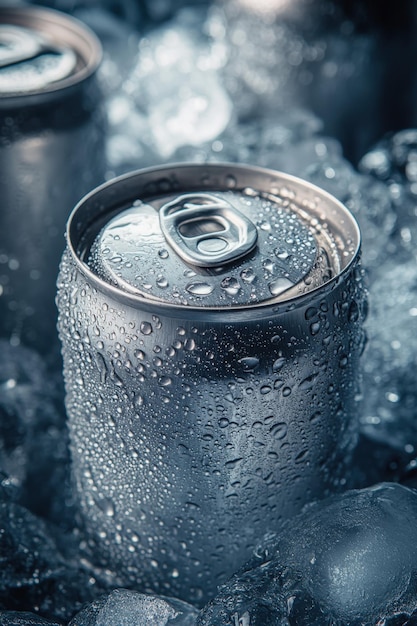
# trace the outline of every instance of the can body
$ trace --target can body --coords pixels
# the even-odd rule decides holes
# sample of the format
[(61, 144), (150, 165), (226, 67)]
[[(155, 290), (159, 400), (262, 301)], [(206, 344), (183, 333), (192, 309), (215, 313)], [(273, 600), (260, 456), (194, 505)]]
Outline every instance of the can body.
[[(263, 306), (213, 310), (164, 306), (150, 300), (139, 303), (129, 294), (121, 301), (115, 288), (101, 289), (67, 251), (61, 265), (58, 300), (74, 472), (81, 508), (95, 552), (128, 583), (199, 603), (215, 595), (216, 587), (248, 559), (259, 539), (267, 532), (277, 530), (281, 521), (297, 513), (305, 503), (338, 488), (356, 438), (356, 398), (358, 390), (358, 362), (363, 343), (364, 290), (357, 256), (337, 280), (293, 300)], [(252, 168), (234, 168), (236, 180), (248, 178)], [(85, 217), (90, 220), (94, 200), (90, 197)], [(221, 166), (211, 166), (207, 172), (221, 172)]]
[(63, 248), (63, 235), (68, 216), (75, 203), (90, 189), (104, 180), (103, 119), (100, 109), (100, 97), (94, 74), (100, 57), (100, 49), (94, 38), (72, 19), (53, 11), (26, 7), (0, 10), (0, 28), (12, 26), (52, 34), (60, 41), (68, 37), (69, 47), (74, 39), (76, 53), (83, 57), (85, 67), (69, 79), (54, 83), (52, 90), (40, 89), (25, 92), (0, 94), (0, 194), (3, 202), (0, 220), (0, 334), (16, 343), (23, 343), (44, 354), (60, 353), (56, 330), (55, 284)]

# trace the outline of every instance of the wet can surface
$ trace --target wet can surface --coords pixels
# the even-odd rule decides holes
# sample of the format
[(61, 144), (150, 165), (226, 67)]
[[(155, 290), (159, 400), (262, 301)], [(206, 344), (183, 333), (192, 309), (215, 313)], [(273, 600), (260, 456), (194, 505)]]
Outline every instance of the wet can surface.
[(225, 165), (183, 165), (145, 170), (115, 180), (90, 193), (73, 211), (67, 227), (68, 247), (64, 255), (58, 283), (59, 328), (63, 349), (66, 400), (72, 444), (73, 468), (80, 506), (94, 553), (126, 583), (200, 603), (212, 597), (219, 585), (247, 560), (260, 538), (313, 499), (319, 498), (343, 484), (344, 468), (357, 437), (358, 361), (364, 342), (362, 323), (366, 304), (359, 258), (360, 237), (356, 222), (345, 208), (327, 193), (298, 179), (260, 168)]
[(22, 343), (46, 354), (54, 349), (59, 353), (56, 325), (55, 289), (60, 259), (63, 251), (62, 235), (70, 212), (77, 201), (89, 190), (104, 180), (103, 140), (103, 117), (100, 112), (100, 98), (95, 76), (101, 57), (101, 47), (95, 36), (79, 22), (58, 12), (34, 7), (2, 7), (0, 11), (0, 194), (2, 205), (0, 220), (0, 334), (14, 343)]

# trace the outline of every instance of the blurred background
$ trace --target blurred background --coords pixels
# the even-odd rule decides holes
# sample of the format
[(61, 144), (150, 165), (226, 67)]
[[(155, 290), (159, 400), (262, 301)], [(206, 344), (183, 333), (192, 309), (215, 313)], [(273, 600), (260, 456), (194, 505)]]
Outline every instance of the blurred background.
[[(167, 115), (158, 115), (158, 102), (166, 114), (182, 114), (187, 120), (183, 141), (189, 136), (191, 144), (217, 134), (230, 123), (225, 102), (216, 101), (221, 97), (217, 86), (198, 78), (197, 71), (221, 70), (227, 95), (234, 104), (233, 113), (240, 121), (245, 116), (270, 114), (280, 108), (299, 106), (309, 109), (322, 120), (324, 133), (340, 140), (346, 157), (356, 164), (371, 145), (385, 133), (416, 125), (417, 114), (415, 66), (417, 6), (412, 0), (403, 0), (399, 3), (387, 3), (369, 0), (215, 0), (46, 0), (34, 3), (68, 12), (85, 22), (98, 34), (105, 48), (106, 58), (101, 74), (108, 79), (105, 91), (132, 95), (136, 109), (141, 113), (146, 106), (153, 109), (155, 124), (167, 123)], [(190, 103), (181, 110), (180, 104), (187, 96), (176, 91), (174, 71), (182, 73), (194, 95), (208, 101), (218, 113), (207, 118)], [(127, 117), (122, 105), (112, 102), (111, 121)], [(206, 137), (191, 127), (191, 118), (206, 125)], [(166, 138), (165, 154), (171, 151), (181, 142), (172, 137)], [(155, 83), (155, 71), (167, 70), (159, 78), (160, 86)], [(171, 98), (171, 109), (162, 101), (165, 95)], [(128, 76), (130, 80), (119, 93), (120, 83)], [(165, 53), (157, 58), (158, 40)], [(134, 145), (124, 147), (134, 152)], [(119, 68), (112, 76), (114, 64)], [(155, 135), (164, 133), (153, 128)]]

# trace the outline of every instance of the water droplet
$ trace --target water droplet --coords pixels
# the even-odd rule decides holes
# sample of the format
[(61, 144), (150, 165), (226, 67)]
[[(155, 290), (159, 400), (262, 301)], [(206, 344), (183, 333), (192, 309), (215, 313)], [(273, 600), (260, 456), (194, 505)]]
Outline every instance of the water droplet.
[(286, 423), (284, 422), (278, 422), (271, 426), (270, 431), (271, 435), (280, 440), (285, 438), (287, 434), (288, 428)]
[(241, 271), (240, 276), (243, 282), (250, 284), (256, 279), (256, 276), (254, 272), (251, 268), (246, 268)]
[(313, 424), (319, 421), (322, 415), (320, 411), (317, 411), (313, 413), (310, 418), (310, 422)]
[(316, 372), (302, 380), (299, 385), (299, 389), (303, 391), (306, 391), (312, 388), (318, 376), (318, 372)]
[(291, 393), (291, 388), (287, 386), (283, 388), (282, 393), (284, 397), (288, 397)]
[(276, 359), (272, 366), (273, 372), (277, 372), (280, 371), (285, 363), (286, 359), (283, 357), (279, 357), (281, 358)]
[(268, 285), (270, 291), (273, 296), (277, 296), (294, 286), (294, 283), (288, 279), (284, 277), (280, 277), (273, 281)]
[(163, 259), (165, 259), (169, 257), (169, 253), (167, 249), (160, 249), (158, 252), (159, 257)]
[(139, 408), (143, 406), (144, 402), (143, 396), (139, 395), (135, 398), (135, 399), (134, 403), (136, 408)]
[(105, 497), (101, 499), (96, 501), (96, 503), (99, 509), (106, 515), (110, 517), (113, 517), (115, 512), (114, 505), (112, 501), (108, 498)]
[(171, 385), (172, 381), (173, 380), (169, 377), (167, 376), (163, 376), (159, 379), (159, 383), (160, 385), (165, 387)]
[(321, 326), (320, 320), (316, 322), (312, 323), (310, 327), (310, 331), (313, 336), (317, 334), (320, 330)]
[(233, 469), (244, 459), (241, 457), (225, 462), (225, 467), (228, 469)]
[(342, 369), (346, 368), (346, 367), (348, 363), (348, 359), (347, 355), (342, 355), (342, 356), (339, 361), (339, 367)]
[(310, 307), (306, 310), (305, 315), (305, 319), (308, 321), (317, 315), (318, 311), (317, 308), (313, 307)]
[(359, 308), (357, 303), (354, 299), (349, 307), (348, 318), (349, 322), (356, 322), (359, 318)]
[(233, 296), (237, 295), (240, 289), (240, 285), (237, 279), (233, 277), (227, 277), (222, 280), (221, 285), (222, 289), (224, 289), (227, 294), (231, 296)]
[(302, 451), (295, 457), (295, 463), (303, 463), (308, 454), (308, 449), (306, 449)]
[(204, 296), (209, 295), (213, 292), (214, 286), (207, 283), (201, 282), (193, 282), (186, 285), (185, 290), (194, 295)]
[(271, 225), (267, 220), (263, 220), (259, 222), (258, 225), (260, 229), (266, 231), (270, 231), (271, 229)]
[(159, 275), (156, 281), (157, 286), (161, 288), (165, 288), (168, 287), (169, 283), (165, 276)]
[(260, 388), (260, 392), (262, 395), (266, 395), (271, 392), (272, 389), (271, 386), (267, 385), (265, 385)]
[(150, 335), (152, 332), (152, 325), (148, 322), (142, 322), (140, 325), (140, 332), (145, 335)]
[(195, 340), (191, 338), (189, 338), (185, 340), (184, 345), (184, 350), (189, 351), (191, 351), (195, 349), (196, 345)]
[(268, 272), (273, 273), (274, 271), (275, 266), (272, 260), (270, 259), (265, 259), (262, 264), (263, 266)]
[(291, 256), (288, 251), (284, 250), (281, 250), (277, 248), (274, 252), (278, 259), (279, 258), (281, 260), (286, 260)]
[(258, 367), (259, 363), (259, 359), (255, 357), (244, 357), (238, 361), (243, 367), (244, 371), (248, 371), (247, 372), (255, 370)]
[(233, 175), (229, 174), (226, 177), (226, 186), (231, 189), (235, 188), (237, 183), (236, 179)]

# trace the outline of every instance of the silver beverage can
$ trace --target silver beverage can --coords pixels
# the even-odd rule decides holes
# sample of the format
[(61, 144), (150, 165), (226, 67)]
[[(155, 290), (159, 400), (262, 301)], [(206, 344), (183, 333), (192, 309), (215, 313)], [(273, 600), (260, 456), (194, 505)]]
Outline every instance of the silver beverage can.
[(104, 181), (103, 118), (100, 109), (100, 94), (95, 78), (102, 54), (101, 45), (93, 33), (79, 22), (59, 12), (31, 6), (8, 7), (3, 5), (0, 9), (0, 191), (1, 203), (0, 226), (0, 336), (10, 339), (13, 344), (23, 343), (47, 355), (54, 349), (59, 356), (59, 345), (56, 326), (55, 292), (59, 263), (64, 247), (62, 237), (69, 214), (78, 200), (93, 187)]
[(345, 466), (356, 441), (359, 359), (365, 341), (362, 326), (366, 301), (359, 258), (360, 238), (357, 224), (346, 208), (329, 194), (297, 178), (259, 168), (230, 164), (184, 165), (143, 170), (111, 181), (86, 196), (73, 211), (67, 226), (67, 244), (58, 281), (59, 332), (61, 337), (74, 474), (80, 507), (92, 553), (104, 565), (117, 572), (123, 584), (167, 594), (200, 604), (214, 596), (217, 586), (247, 560), (259, 539), (313, 500), (343, 486)]

